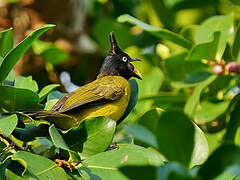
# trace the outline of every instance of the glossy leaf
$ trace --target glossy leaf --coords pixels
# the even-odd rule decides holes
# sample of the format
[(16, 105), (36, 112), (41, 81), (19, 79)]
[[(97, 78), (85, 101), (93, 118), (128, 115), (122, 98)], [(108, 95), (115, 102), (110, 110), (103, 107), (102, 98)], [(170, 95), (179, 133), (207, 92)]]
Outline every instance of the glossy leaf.
[(37, 39), (42, 33), (55, 26), (53, 25), (44, 25), (39, 29), (33, 32), (24, 39), (23, 41), (10, 51), (4, 59), (0, 67), (0, 83), (2, 83), (5, 79), (13, 67), (17, 62), (30, 47), (34, 40)]
[(148, 179), (155, 180), (159, 179), (157, 177), (158, 170), (157, 167), (151, 166), (134, 166), (128, 165), (130, 166), (125, 166), (120, 168), (119, 170), (129, 179), (134, 180), (144, 180)]
[(18, 120), (17, 116), (14, 113), (13, 115), (1, 116), (0, 117), (0, 134), (1, 134), (6, 137), (7, 137), (12, 133), (15, 128), (17, 124)]
[(82, 156), (85, 157), (91, 156), (100, 152), (102, 152), (107, 149), (107, 148), (110, 144), (112, 140), (115, 129), (116, 124), (113, 120), (103, 117), (97, 117), (95, 118), (87, 119), (82, 122), (77, 128), (69, 130), (67, 133), (63, 134), (59, 133), (55, 127), (53, 126), (50, 127), (49, 131), (51, 138), (56, 146), (65, 150), (69, 150), (81, 153)]
[(17, 153), (12, 156), (12, 160), (18, 161), (21, 164), (25, 167), (25, 172), (24, 170), (23, 177), (25, 178), (29, 178), (33, 177), (39, 179), (54, 179), (56, 178), (65, 180), (64, 179), (68, 180), (67, 179), (67, 176), (63, 169), (59, 167), (58, 166), (57, 164), (50, 160), (44, 157), (27, 152), (22, 151), (18, 151)]
[(190, 163), (190, 166), (191, 168), (197, 165), (200, 165), (204, 163), (207, 159), (209, 154), (209, 150), (207, 138), (206, 137), (202, 130), (195, 124), (193, 122), (194, 126), (194, 146)]
[[(192, 152), (191, 159), (189, 165), (190, 167), (194, 167), (195, 165), (199, 165), (201, 164), (207, 159), (209, 151), (208, 144), (207, 140), (204, 134), (200, 128), (192, 122), (191, 123), (193, 124), (194, 128), (194, 143)], [(147, 112), (142, 116), (140, 118), (137, 123), (143, 126), (149, 130), (155, 135), (157, 136), (159, 132), (160, 131), (159, 126), (164, 126), (162, 127), (162, 128), (166, 127), (165, 128), (167, 132), (169, 130), (167, 129), (178, 128), (178, 131), (174, 132), (172, 136), (176, 136), (180, 138), (180, 137), (177, 132), (183, 133), (180, 126), (178, 126), (173, 122), (174, 123), (170, 126), (175, 126), (170, 128), (161, 124), (161, 117), (164, 112), (162, 109), (157, 108), (151, 110)], [(168, 141), (168, 136), (171, 136), (165, 132), (165, 141)], [(174, 148), (172, 148), (172, 151), (175, 151), (178, 146), (173, 144), (170, 146), (174, 146)], [(175, 120), (173, 120), (169, 117), (168, 121), (170, 123)], [(174, 143), (174, 141), (170, 141), (172, 142), (167, 142), (170, 143)], [(186, 130), (184, 126), (181, 128)], [(184, 141), (178, 140), (182, 143)], [(145, 139), (150, 137), (146, 136)], [(174, 153), (178, 154), (178, 151)], [(176, 121), (178, 121), (177, 117), (176, 119)], [(190, 128), (191, 132), (192, 128)], [(169, 132), (170, 134), (170, 129)]]
[(184, 108), (184, 112), (191, 117), (193, 117), (196, 110), (197, 106), (198, 105), (200, 101), (200, 97), (201, 93), (203, 90), (205, 88), (217, 78), (217, 76), (213, 75), (209, 77), (209, 78), (202, 82), (197, 86), (195, 88), (192, 94), (188, 99), (186, 103)]
[(217, 49), (219, 41), (220, 41), (220, 32), (217, 32), (213, 34), (213, 38), (206, 42), (202, 42), (193, 46), (193, 47), (186, 58), (186, 60), (193, 61), (201, 61), (202, 59), (209, 60), (216, 60), (217, 58), (217, 53), (218, 49)]
[(55, 90), (53, 91), (48, 95), (47, 100), (48, 101), (54, 99), (59, 99), (65, 95), (65, 94), (60, 92), (60, 91)]
[(157, 126), (158, 128), (158, 124), (159, 118), (164, 111), (164, 110), (159, 108), (156, 108), (152, 109), (143, 114), (138, 120), (138, 124), (142, 125), (143, 126), (149, 130), (155, 135), (156, 135), (158, 131)]
[(192, 180), (196, 180), (196, 179), (191, 173), (191, 172), (179, 163), (174, 162), (170, 162), (165, 165), (161, 167), (158, 169), (159, 177), (162, 180)]
[(240, 148), (233, 145), (224, 145), (220, 147), (214, 152), (212, 154), (199, 170), (198, 174), (201, 178), (206, 179), (211, 179), (218, 176), (220, 174), (226, 170), (232, 174), (239, 176), (240, 176), (239, 167), (240, 169)]
[(239, 25), (235, 34), (234, 41), (232, 49), (232, 53), (234, 57), (238, 60), (239, 63), (240, 59), (240, 25)]
[[(0, 34), (0, 57), (4, 58), (9, 51), (13, 48), (13, 39), (12, 28), (8, 29), (4, 31), (1, 31)], [(1, 64), (1, 59), (0, 61), (0, 66)]]
[(154, 134), (149, 130), (143, 126), (141, 125), (125, 125), (124, 128), (126, 131), (134, 137), (134, 139), (139, 140), (139, 141), (156, 148), (158, 147), (156, 138)]
[(14, 86), (17, 88), (28, 89), (34, 92), (37, 92), (38, 90), (38, 86), (36, 81), (32, 79), (32, 76), (25, 77), (21, 76), (20, 76), (16, 78), (15, 81)]
[(119, 149), (117, 150), (112, 150), (105, 152), (100, 153), (96, 155), (92, 156), (84, 161), (83, 166), (78, 169), (78, 170), (82, 175), (85, 179), (89, 179), (99, 177), (97, 178), (106, 179), (117, 179), (115, 180), (122, 179), (127, 179), (119, 170), (120, 167), (125, 166), (133, 165), (134, 166), (159, 166), (163, 164), (163, 163), (159, 154), (155, 152), (142, 147), (136, 145), (126, 144), (119, 144)]
[(224, 101), (216, 103), (212, 103), (208, 101), (204, 101), (200, 103), (200, 107), (198, 108), (197, 109), (194, 116), (194, 120), (197, 122), (209, 122), (215, 120), (221, 115), (225, 113), (228, 108), (230, 102), (228, 101)]
[(219, 60), (222, 56), (226, 46), (226, 44), (228, 40), (233, 34), (234, 30), (233, 23), (233, 14), (229, 14), (224, 16), (222, 15), (218, 16), (214, 16), (204, 21), (201, 25), (196, 31), (195, 38), (195, 40), (197, 44), (209, 41), (212, 37), (215, 32), (218, 31), (221, 33), (219, 38), (219, 42), (216, 45), (217, 51), (216, 55), (216, 59), (218, 59)]
[[(158, 67), (154, 67), (149, 73), (145, 75), (143, 80), (142, 81), (138, 81), (138, 85), (140, 90), (139, 93), (139, 98), (145, 97), (154, 93), (158, 93), (161, 86), (163, 82), (164, 77), (162, 72)], [(139, 113), (142, 112), (144, 112), (150, 109), (152, 104), (153, 104), (153, 100), (148, 100), (146, 101), (139, 101), (136, 106), (134, 110)]]
[(146, 31), (160, 38), (168, 40), (173, 42), (185, 48), (190, 49), (192, 46), (192, 42), (186, 39), (180, 35), (177, 34), (169, 30), (160, 28), (157, 28), (147, 24), (139, 20), (134, 17), (127, 14), (125, 14), (118, 17), (118, 22), (125, 23), (123, 22), (128, 22), (132, 24), (137, 25)]
[(41, 89), (41, 90), (38, 95), (39, 95), (40, 101), (41, 103), (45, 98), (45, 96), (46, 98), (48, 94), (56, 88), (60, 86), (59, 84), (50, 84), (52, 85), (48, 85)]
[(32, 110), (38, 108), (39, 99), (38, 95), (31, 91), (27, 89), (23, 89), (7, 86), (0, 86), (0, 94), (4, 94), (4, 96), (0, 96), (0, 105), (9, 111), (25, 110), (30, 109)]
[(156, 135), (157, 137), (158, 144), (158, 148), (159, 152), (165, 156), (169, 161), (177, 161), (185, 165), (189, 164), (191, 159), (194, 147), (194, 126), (191, 121), (187, 116), (180, 112), (176, 111), (165, 111), (167, 112), (163, 112), (159, 119), (157, 127), (158, 130)]
[(49, 137), (48, 129), (49, 125), (45, 124), (41, 124), (37, 126), (36, 126), (32, 123), (25, 123), (25, 127), (23, 128), (15, 128), (15, 129), (12, 134), (14, 137), (24, 142), (27, 142), (32, 141), (39, 137)]

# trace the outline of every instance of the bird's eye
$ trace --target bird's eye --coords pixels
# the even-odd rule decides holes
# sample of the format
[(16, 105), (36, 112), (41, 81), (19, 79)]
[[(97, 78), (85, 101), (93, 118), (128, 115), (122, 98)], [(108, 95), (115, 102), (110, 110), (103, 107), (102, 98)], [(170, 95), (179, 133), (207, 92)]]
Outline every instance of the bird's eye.
[(124, 56), (122, 59), (122, 61), (126, 62), (128, 60), (127, 57)]

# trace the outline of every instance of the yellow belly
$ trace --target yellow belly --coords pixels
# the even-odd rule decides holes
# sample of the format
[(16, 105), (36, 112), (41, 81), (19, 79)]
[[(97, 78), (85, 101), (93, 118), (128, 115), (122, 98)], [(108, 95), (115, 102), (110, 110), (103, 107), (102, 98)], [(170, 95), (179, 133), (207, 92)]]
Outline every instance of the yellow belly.
[(87, 107), (80, 112), (76, 114), (71, 114), (77, 119), (77, 123), (75, 124), (79, 124), (81, 121), (81, 120), (94, 117), (104, 116), (114, 120), (117, 121), (121, 118), (125, 111), (128, 105), (129, 100), (130, 96), (130, 86), (128, 82), (129, 81), (126, 81), (127, 83), (125, 87), (125, 92), (123, 96), (119, 99), (105, 104), (95, 106)]

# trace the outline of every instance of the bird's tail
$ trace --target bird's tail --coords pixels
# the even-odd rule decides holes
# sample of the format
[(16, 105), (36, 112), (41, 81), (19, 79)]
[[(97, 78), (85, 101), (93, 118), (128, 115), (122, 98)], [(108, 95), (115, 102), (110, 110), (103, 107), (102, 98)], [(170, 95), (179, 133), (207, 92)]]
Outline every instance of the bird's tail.
[(35, 120), (43, 120), (47, 121), (56, 125), (56, 127), (63, 129), (68, 129), (75, 126), (76, 124), (76, 119), (73, 117), (69, 115), (50, 110), (41, 110), (43, 111), (39, 111), (25, 112), (23, 113)]
[(17, 114), (19, 118), (20, 117), (23, 122), (28, 122), (32, 120), (42, 120), (55, 124), (56, 127), (63, 129), (68, 129), (77, 125), (76, 123), (77, 121), (75, 117), (65, 114), (50, 110), (41, 110), (39, 111), (30, 111), (14, 112), (10, 112), (12, 113), (6, 112), (0, 114), (3, 115)]

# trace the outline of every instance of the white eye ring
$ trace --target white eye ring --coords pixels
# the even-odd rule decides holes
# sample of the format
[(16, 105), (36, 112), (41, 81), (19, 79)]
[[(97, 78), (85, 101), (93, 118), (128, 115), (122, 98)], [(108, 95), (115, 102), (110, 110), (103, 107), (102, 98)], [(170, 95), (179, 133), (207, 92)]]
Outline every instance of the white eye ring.
[(122, 59), (122, 61), (126, 62), (128, 60), (127, 57), (124, 56)]

